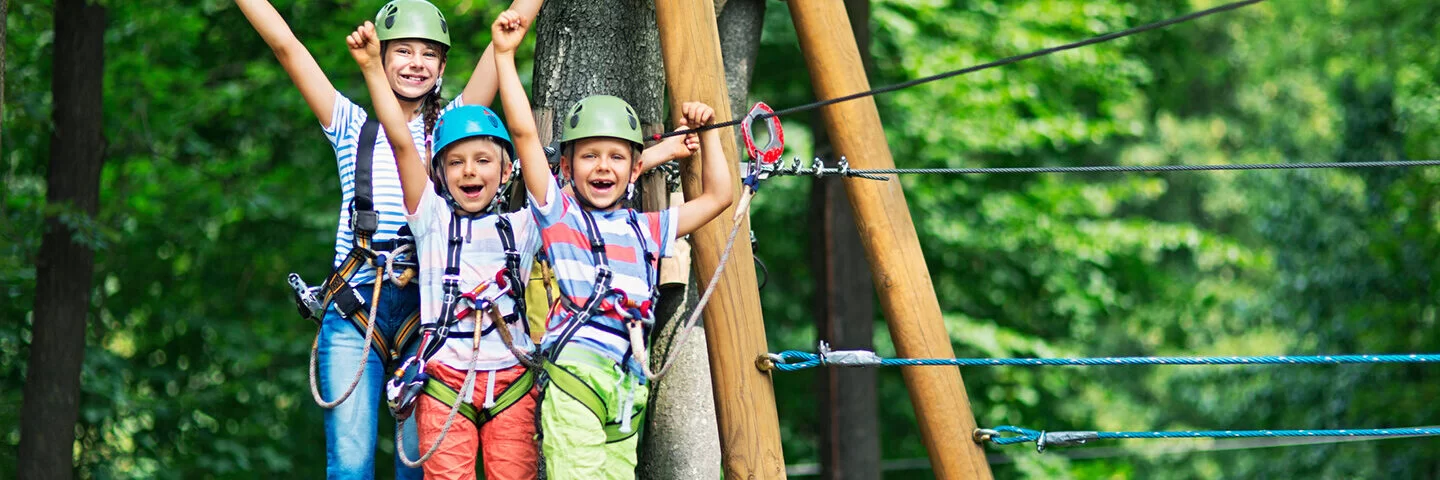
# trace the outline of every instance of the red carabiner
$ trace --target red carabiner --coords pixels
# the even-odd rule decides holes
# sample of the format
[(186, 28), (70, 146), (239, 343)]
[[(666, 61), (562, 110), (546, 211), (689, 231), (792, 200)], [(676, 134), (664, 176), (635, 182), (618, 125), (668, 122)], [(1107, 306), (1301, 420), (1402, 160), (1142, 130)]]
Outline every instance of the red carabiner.
[[(767, 164), (774, 163), (781, 158), (784, 148), (784, 138), (782, 125), (778, 117), (774, 115), (773, 109), (763, 102), (757, 102), (743, 120), (741, 126), (742, 135), (748, 154), (752, 160)], [(766, 115), (764, 121), (769, 133), (769, 140), (763, 149), (756, 147), (752, 129), (752, 122), (761, 114)]]

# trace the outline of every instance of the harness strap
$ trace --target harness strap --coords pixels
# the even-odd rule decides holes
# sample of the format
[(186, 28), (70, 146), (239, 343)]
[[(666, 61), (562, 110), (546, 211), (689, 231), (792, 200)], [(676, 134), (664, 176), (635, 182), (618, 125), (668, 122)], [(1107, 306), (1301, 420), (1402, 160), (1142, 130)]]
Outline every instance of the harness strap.
[(550, 383), (560, 391), (580, 402), (595, 415), (596, 419), (602, 423), (606, 438), (606, 443), (613, 443), (625, 440), (638, 434), (643, 428), (646, 408), (642, 407), (632, 414), (628, 423), (641, 427), (632, 428), (630, 432), (621, 432), (622, 422), (611, 421), (612, 415), (607, 415), (608, 409), (602, 399), (597, 392), (571, 371), (546, 359), (542, 365)]
[[(446, 256), (446, 266), (443, 272), (442, 283), (443, 298), (441, 311), (437, 319), (435, 341), (425, 345), (425, 351), (420, 353), (423, 360), (427, 361), (438, 351), (449, 336), (449, 331), (459, 321), (455, 316), (455, 305), (461, 300), (459, 283), (460, 279), (460, 254), (462, 246), (466, 240), (461, 234), (461, 216), (452, 212), (448, 230), (448, 240)], [(474, 221), (466, 217), (470, 222)]]
[(562, 301), (568, 311), (575, 312), (547, 354), (548, 359), (553, 362), (575, 334), (593, 315), (602, 302), (603, 297), (610, 293), (613, 274), (609, 267), (604, 239), (592, 214), (582, 207), (580, 211), (584, 221), (590, 243), (593, 264), (596, 270), (596, 279), (591, 294), (584, 305), (575, 305), (568, 295), (562, 294)]
[[(505, 318), (507, 322), (523, 318), (527, 310), (525, 294), (526, 283), (527, 279), (521, 279), (519, 274), (521, 263), (521, 256), (516, 243), (512, 224), (504, 214), (497, 214), (496, 227), (505, 255), (505, 275), (510, 286), (509, 294), (515, 303), (511, 314)], [(525, 332), (528, 336), (530, 332), (529, 325), (526, 321), (523, 327)]]
[(359, 247), (362, 236), (366, 243), (365, 248), (369, 248), (368, 243), (378, 227), (378, 215), (374, 209), (373, 196), (373, 154), (379, 126), (378, 120), (373, 116), (369, 116), (363, 125), (357, 145), (355, 173), (355, 187), (354, 198), (351, 205), (351, 227), (356, 237), (356, 243)]
[[(477, 409), (472, 403), (461, 403), (459, 407), (460, 413), (478, 427), (495, 418), (505, 410), (517, 403), (530, 391), (535, 384), (535, 375), (533, 371), (527, 369), (524, 373), (502, 391), (495, 399), (494, 407)], [(431, 378), (424, 384), (424, 393), (429, 396), (452, 408), (459, 399), (459, 392), (437, 379)], [(492, 377), (495, 372), (489, 373)]]

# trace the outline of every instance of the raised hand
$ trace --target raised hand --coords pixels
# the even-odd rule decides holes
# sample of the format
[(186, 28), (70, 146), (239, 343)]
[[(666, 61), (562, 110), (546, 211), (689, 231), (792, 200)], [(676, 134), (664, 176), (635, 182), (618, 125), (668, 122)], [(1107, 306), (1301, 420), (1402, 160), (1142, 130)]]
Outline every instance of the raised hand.
[(512, 10), (506, 10), (499, 15), (492, 26), (492, 42), (498, 54), (514, 53), (525, 36), (527, 26), (523, 18), (519, 13)]
[(714, 109), (703, 102), (687, 102), (682, 105), (682, 115), (685, 121), (684, 125), (691, 127), (702, 127), (711, 123), (714, 117)]
[(346, 37), (346, 41), (352, 55), (357, 63), (362, 69), (381, 66), (382, 56), (374, 25), (369, 21), (367, 21)]

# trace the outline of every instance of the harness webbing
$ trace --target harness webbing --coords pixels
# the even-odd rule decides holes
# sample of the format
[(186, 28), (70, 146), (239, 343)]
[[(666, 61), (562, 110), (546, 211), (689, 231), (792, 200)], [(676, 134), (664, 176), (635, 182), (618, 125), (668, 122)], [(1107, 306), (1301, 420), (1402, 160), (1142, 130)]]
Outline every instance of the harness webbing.
[[(581, 214), (591, 246), (592, 257), (596, 271), (595, 285), (590, 296), (583, 305), (576, 305), (569, 296), (562, 293), (561, 302), (571, 314), (571, 319), (546, 356), (553, 362), (576, 332), (587, 323), (596, 313), (604, 298), (612, 292), (611, 283), (613, 276), (613, 271), (609, 266), (604, 239), (592, 213), (581, 207)], [(652, 299), (658, 298), (658, 275), (656, 271), (657, 258), (655, 252), (649, 248), (648, 238), (639, 224), (638, 216), (635, 210), (630, 209), (627, 222), (637, 237), (642, 253), (641, 257), (645, 267), (647, 284), (650, 288)], [(611, 332), (625, 338), (625, 332)], [(631, 354), (627, 351), (626, 358)]]
[[(524, 373), (502, 391), (494, 400), (494, 405), (489, 408), (477, 408), (472, 404), (462, 402), (459, 408), (461, 414), (472, 422), (477, 428), (496, 417), (505, 410), (517, 403), (531, 390), (535, 383), (535, 372), (528, 369)], [(424, 383), (424, 393), (429, 396), (452, 408), (459, 399), (459, 392), (439, 380), (432, 377)]]
[(606, 437), (607, 443), (622, 441), (639, 433), (643, 429), (646, 407), (641, 407), (634, 412), (629, 420), (629, 424), (639, 426), (628, 432), (622, 432), (622, 422), (613, 421), (603, 400), (595, 390), (572, 372), (565, 368), (546, 359), (542, 364), (544, 372), (556, 388), (578, 401), (591, 411), (602, 424)]
[[(461, 219), (467, 219), (467, 227), (473, 227), (473, 218), (461, 216), (452, 212), (447, 234), (446, 266), (442, 278), (442, 301), (440, 314), (436, 320), (434, 340), (424, 345), (425, 351), (420, 352), (420, 358), (426, 363), (441, 348), (450, 335), (450, 329), (459, 322), (455, 315), (455, 307), (460, 299), (460, 253), (467, 236), (462, 236)], [(477, 341), (483, 333), (476, 335)]]
[[(357, 247), (369, 248), (369, 242), (378, 228), (378, 215), (374, 209), (373, 196), (373, 154), (379, 126), (378, 120), (373, 116), (369, 116), (362, 127), (357, 146), (355, 170), (354, 174), (355, 190), (351, 206), (351, 228), (355, 235)], [(360, 241), (363, 237), (364, 246)]]

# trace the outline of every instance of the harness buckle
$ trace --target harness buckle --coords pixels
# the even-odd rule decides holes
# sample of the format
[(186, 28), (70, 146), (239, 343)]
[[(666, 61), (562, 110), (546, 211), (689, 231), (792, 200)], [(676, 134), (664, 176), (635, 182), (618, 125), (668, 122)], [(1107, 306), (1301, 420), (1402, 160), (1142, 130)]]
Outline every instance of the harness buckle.
[(609, 266), (605, 264), (596, 265), (596, 272), (597, 284), (601, 280), (607, 281), (613, 278), (613, 272)]
[(350, 227), (354, 231), (359, 231), (373, 234), (378, 228), (378, 213), (374, 211), (352, 211)]

